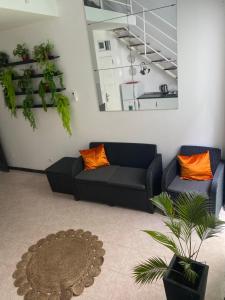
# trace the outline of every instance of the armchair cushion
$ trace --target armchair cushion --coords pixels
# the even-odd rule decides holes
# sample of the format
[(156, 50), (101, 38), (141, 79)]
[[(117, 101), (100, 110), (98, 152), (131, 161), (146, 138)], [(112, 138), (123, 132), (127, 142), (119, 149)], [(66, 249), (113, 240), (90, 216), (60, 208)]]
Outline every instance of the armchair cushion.
[(146, 188), (146, 184), (145, 186), (146, 180), (146, 171), (145, 169), (137, 168), (124, 167), (120, 167), (116, 169), (116, 170), (107, 182), (111, 185), (118, 186), (140, 190), (145, 190)]
[(201, 194), (208, 198), (209, 198), (209, 194), (212, 182), (212, 180), (201, 181), (195, 180), (184, 180), (182, 179), (178, 176), (176, 176), (172, 182), (168, 187), (168, 191), (172, 193), (182, 193), (189, 192), (187, 193), (193, 192)]

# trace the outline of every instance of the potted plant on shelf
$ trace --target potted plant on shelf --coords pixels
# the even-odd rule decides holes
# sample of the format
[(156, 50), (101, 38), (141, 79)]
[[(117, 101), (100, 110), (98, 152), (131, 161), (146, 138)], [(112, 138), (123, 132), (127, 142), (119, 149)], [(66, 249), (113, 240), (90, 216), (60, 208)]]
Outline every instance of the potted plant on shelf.
[(0, 68), (3, 67), (8, 64), (9, 60), (9, 58), (8, 54), (4, 52), (0, 52)]
[(48, 41), (46, 42), (48, 43), (42, 43), (38, 45), (34, 46), (33, 54), (35, 59), (41, 66), (45, 65), (46, 61), (47, 63), (49, 59), (53, 58), (52, 52), (54, 48), (54, 45)]
[(15, 73), (12, 68), (6, 68), (0, 71), (0, 82), (3, 88), (5, 99), (6, 106), (8, 107), (11, 112), (13, 116), (16, 116), (16, 100), (15, 87), (13, 83), (13, 77)]
[[(166, 295), (168, 300), (204, 300), (205, 294), (208, 271), (208, 266), (196, 261), (203, 242), (207, 239), (215, 237), (222, 230), (225, 223), (209, 213), (207, 209), (206, 200), (203, 196), (194, 194), (180, 194), (174, 203), (168, 193), (163, 193), (153, 198), (154, 205), (164, 212), (168, 218), (164, 223), (171, 233), (169, 236), (159, 232), (147, 230), (144, 231), (152, 238), (173, 252), (174, 256), (169, 265), (161, 257), (154, 257), (139, 265), (134, 268), (133, 274), (136, 282), (142, 284), (151, 283), (156, 280), (163, 278)], [(194, 235), (198, 240), (198, 247), (196, 240), (194, 242)]]
[(13, 54), (14, 56), (18, 56), (20, 58), (24, 61), (30, 60), (29, 59), (29, 51), (25, 43), (21, 44), (17, 44), (17, 47), (13, 50)]

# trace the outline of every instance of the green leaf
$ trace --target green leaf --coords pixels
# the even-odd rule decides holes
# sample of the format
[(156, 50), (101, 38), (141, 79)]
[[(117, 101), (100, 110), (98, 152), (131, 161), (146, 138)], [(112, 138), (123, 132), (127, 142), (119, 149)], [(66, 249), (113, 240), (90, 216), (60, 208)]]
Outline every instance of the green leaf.
[(161, 259), (162, 258), (154, 257), (139, 265), (135, 267), (133, 273), (136, 283), (146, 284), (149, 283), (153, 283), (151, 282), (156, 281), (161, 278), (162, 278), (168, 269), (168, 264)]
[(181, 222), (177, 221), (165, 221), (164, 223), (170, 230), (178, 239), (181, 238), (181, 232), (182, 228), (181, 226)]
[(202, 217), (201, 224), (198, 224), (195, 228), (196, 232), (201, 240), (203, 241), (203, 240), (214, 237), (220, 232), (224, 229), (225, 222), (222, 221), (216, 218), (214, 215), (208, 214), (208, 215), (203, 218)]
[(169, 249), (174, 253), (179, 256), (182, 256), (180, 252), (179, 248), (176, 244), (173, 239), (168, 237), (160, 232), (152, 231), (145, 230), (144, 232), (145, 232), (150, 236), (156, 241), (158, 242)]
[(192, 266), (190, 262), (183, 260), (182, 260), (178, 263), (183, 267), (184, 271), (184, 276), (187, 280), (193, 284), (195, 283), (198, 276), (198, 275), (192, 268)]
[(160, 195), (156, 196), (152, 199), (153, 204), (161, 210), (165, 215), (169, 217), (173, 217), (174, 215), (173, 201), (172, 200), (169, 194), (165, 193), (161, 193)]
[(179, 194), (178, 198), (177, 198), (175, 206), (176, 214), (177, 218), (182, 220), (183, 221), (188, 225), (192, 227), (200, 222), (202, 218), (204, 218), (207, 214), (207, 203), (205, 197), (201, 195), (193, 193), (182, 193), (184, 194)]
[(70, 103), (68, 97), (60, 93), (59, 93), (55, 95), (55, 100), (57, 107), (58, 114), (60, 115), (64, 128), (66, 129), (69, 135), (72, 135), (71, 124), (70, 126), (71, 121), (70, 110)]

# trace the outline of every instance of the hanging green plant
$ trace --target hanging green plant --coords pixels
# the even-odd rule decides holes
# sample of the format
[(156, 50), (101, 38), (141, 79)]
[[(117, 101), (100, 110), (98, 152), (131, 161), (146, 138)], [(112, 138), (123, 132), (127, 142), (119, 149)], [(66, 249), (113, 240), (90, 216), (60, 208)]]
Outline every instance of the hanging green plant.
[(20, 58), (24, 61), (29, 60), (29, 51), (25, 43), (21, 44), (17, 44), (17, 47), (13, 50), (13, 54), (14, 56), (18, 56)]
[(57, 70), (57, 68), (55, 64), (51, 62), (47, 62), (43, 71), (43, 80), (40, 81), (39, 86), (39, 96), (40, 96), (42, 100), (42, 104), (45, 111), (47, 111), (46, 98), (46, 93), (49, 92), (51, 93), (51, 102), (54, 102), (55, 96), (57, 89), (55, 81), (55, 77), (56, 75), (61, 73)]
[(3, 88), (4, 93), (5, 97), (5, 101), (7, 106), (11, 112), (12, 116), (16, 116), (16, 100), (15, 87), (13, 83), (13, 76), (15, 75), (15, 71), (12, 71), (14, 70), (10, 68), (6, 68), (2, 70), (0, 74), (0, 82)]
[(62, 121), (63, 125), (63, 126), (67, 131), (69, 135), (72, 135), (71, 125), (70, 104), (68, 97), (60, 93), (57, 93), (55, 96), (54, 102), (57, 108), (58, 113)]
[(48, 63), (49, 58), (51, 58), (53, 49), (54, 49), (54, 45), (48, 41), (46, 42), (48, 43), (42, 43), (38, 45), (34, 46), (33, 55), (36, 61), (42, 66), (44, 66), (47, 61)]
[(18, 86), (22, 92), (26, 93), (27, 94), (31, 94), (33, 93), (33, 89), (32, 76), (34, 72), (34, 71), (31, 66), (31, 68), (27, 69), (25, 69), (23, 74), (21, 78), (18, 81)]
[(43, 74), (46, 85), (46, 91), (51, 92), (51, 100), (54, 101), (54, 99), (56, 91), (56, 84), (54, 78), (54, 77), (57, 73), (58, 72), (55, 64), (51, 62), (47, 62), (46, 65), (45, 69), (43, 70)]
[(43, 108), (46, 113), (47, 111), (46, 95), (46, 84), (42, 79), (39, 84), (38, 92), (41, 99)]
[(28, 120), (30, 124), (34, 131), (37, 128), (36, 123), (35, 117), (33, 112), (32, 110), (34, 102), (34, 99), (32, 94), (28, 94), (24, 100), (23, 103), (22, 108), (23, 106), (23, 114), (25, 118), (25, 120)]

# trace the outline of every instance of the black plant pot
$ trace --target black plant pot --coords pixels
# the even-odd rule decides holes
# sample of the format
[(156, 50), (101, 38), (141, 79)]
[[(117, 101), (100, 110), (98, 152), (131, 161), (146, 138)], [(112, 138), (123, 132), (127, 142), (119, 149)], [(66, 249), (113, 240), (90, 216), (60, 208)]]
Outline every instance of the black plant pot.
[(166, 294), (167, 300), (205, 300), (205, 294), (209, 267), (199, 262), (193, 261), (193, 269), (197, 272), (198, 276), (195, 285), (192, 285), (185, 280), (184, 277), (173, 271), (174, 270), (179, 272), (183, 270), (179, 263), (180, 259), (176, 256), (174, 256), (171, 261), (170, 266), (169, 264), (169, 269), (163, 278), (164, 286)]

